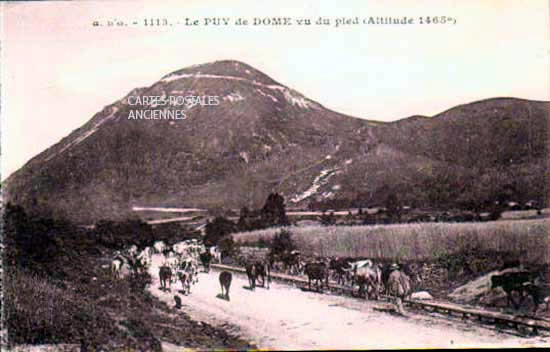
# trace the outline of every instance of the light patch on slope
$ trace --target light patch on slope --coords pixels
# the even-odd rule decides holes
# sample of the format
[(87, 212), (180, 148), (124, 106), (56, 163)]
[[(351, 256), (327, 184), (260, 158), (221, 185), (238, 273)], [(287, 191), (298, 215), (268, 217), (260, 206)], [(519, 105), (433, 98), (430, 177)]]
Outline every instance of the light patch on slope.
[(349, 159), (345, 161), (345, 164), (348, 165), (352, 163), (353, 161), (353, 159)]
[(294, 203), (297, 203), (315, 194), (319, 189), (323, 185), (327, 183), (329, 178), (337, 173), (338, 168), (331, 169), (326, 169), (322, 170), (318, 176), (314, 180), (312, 185), (304, 192), (293, 197), (290, 201)]
[(302, 96), (294, 94), (289, 90), (284, 90), (283, 93), (286, 100), (294, 106), (297, 106), (304, 109), (312, 108), (316, 108), (317, 107)]
[(84, 132), (79, 136), (67, 144), (56, 153), (51, 155), (45, 159), (47, 161), (58, 155), (59, 155), (68, 149), (79, 144), (90, 136), (97, 131), (99, 127), (107, 121), (113, 118), (118, 110), (117, 106), (113, 106), (110, 114), (100, 120), (93, 125), (88, 131)]
[(305, 109), (311, 108), (316, 109), (321, 109), (320, 105), (307, 99), (295, 91), (279, 85), (269, 85), (253, 80), (241, 77), (221, 75), (203, 74), (199, 72), (195, 74), (181, 73), (183, 74), (173, 74), (162, 79), (161, 82), (170, 82), (185, 78), (199, 78), (222, 79), (233, 80), (245, 82), (258, 86), (282, 92), (286, 100), (293, 105)]
[(262, 96), (270, 98), (273, 102), (278, 102), (278, 100), (273, 96), (264, 92), (260, 89), (256, 89), (256, 91), (260, 93), (261, 96), (262, 94)]
[(224, 101), (229, 100), (227, 101), (234, 102), (241, 101), (245, 99), (238, 91), (237, 92), (231, 93), (224, 97), (223, 98)]

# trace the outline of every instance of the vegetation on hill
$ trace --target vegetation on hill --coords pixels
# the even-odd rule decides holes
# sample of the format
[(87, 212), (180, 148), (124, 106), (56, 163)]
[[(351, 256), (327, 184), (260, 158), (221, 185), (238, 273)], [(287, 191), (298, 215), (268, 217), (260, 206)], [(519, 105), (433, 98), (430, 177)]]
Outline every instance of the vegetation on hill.
[(157, 238), (156, 231), (144, 224), (130, 221), (105, 223), (93, 229), (84, 229), (64, 220), (38, 219), (28, 216), (22, 208), (7, 203), (4, 216), (4, 236), (6, 251), (4, 266), (5, 277), (3, 282), (4, 298), (2, 304), (10, 345), (27, 344), (79, 344), (83, 350), (132, 351), (161, 351), (161, 342), (165, 341), (188, 348), (207, 349), (245, 349), (255, 347), (207, 324), (194, 323), (184, 312), (176, 311), (159, 301), (146, 290), (152, 279), (147, 272), (117, 278), (111, 274), (110, 267), (113, 250), (133, 244), (142, 245)]
[[(100, 111), (88, 122), (55, 145), (41, 153), (7, 179), (4, 186), (6, 200), (25, 207), (32, 216), (64, 218), (83, 224), (97, 223), (99, 219), (124, 220), (131, 216), (134, 204), (195, 207), (209, 209), (220, 207), (259, 209), (271, 192), (283, 195), (294, 207), (321, 209), (382, 206), (390, 196), (396, 195), (401, 204), (417, 208), (481, 210), (486, 211), (500, 198), (521, 203), (535, 201), (544, 207), (548, 202), (550, 180), (547, 173), (550, 103), (510, 98), (489, 99), (455, 107), (433, 117), (413, 117), (389, 123), (379, 123), (343, 115), (329, 110), (245, 64), (234, 61), (222, 61), (199, 66), (201, 74), (217, 75), (217, 79), (193, 78), (197, 68), (183, 69), (180, 79), (163, 80), (139, 90), (139, 94), (154, 96), (168, 92), (193, 90), (196, 94), (219, 95), (221, 104), (208, 109), (192, 109), (188, 119), (181, 123), (171, 124), (167, 121), (125, 120), (130, 108), (123, 98)], [(284, 223), (277, 213), (264, 209), (262, 221)]]

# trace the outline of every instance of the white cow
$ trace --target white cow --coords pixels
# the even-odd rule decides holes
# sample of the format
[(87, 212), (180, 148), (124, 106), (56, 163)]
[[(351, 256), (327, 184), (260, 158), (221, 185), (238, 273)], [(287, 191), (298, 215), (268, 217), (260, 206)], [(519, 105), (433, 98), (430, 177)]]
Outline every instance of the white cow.
[(372, 260), (368, 259), (363, 260), (350, 263), (350, 268), (353, 270), (360, 268), (367, 267), (372, 267), (373, 265), (373, 264)]
[(165, 250), (166, 246), (163, 241), (158, 241), (154, 242), (153, 246), (155, 253), (161, 254)]
[(125, 276), (129, 273), (129, 269), (127, 259), (123, 256), (117, 251), (111, 262), (110, 269), (112, 273), (116, 278), (120, 278)]
[(181, 242), (177, 243), (172, 246), (173, 250), (173, 252), (180, 256), (189, 256), (190, 254), (190, 245), (185, 242)]
[[(171, 268), (173, 273), (177, 272), (179, 266), (180, 258), (176, 256), (171, 253), (170, 255), (166, 256), (163, 262), (162, 266), (166, 266)], [(171, 283), (175, 283), (177, 279), (177, 275), (172, 275), (171, 279)]]
[(211, 246), (209, 250), (211, 255), (212, 255), (215, 260), (220, 264), (221, 264), (221, 252), (217, 246)]
[(138, 253), (138, 247), (136, 245), (132, 245), (126, 250), (126, 254), (132, 256), (136, 256)]

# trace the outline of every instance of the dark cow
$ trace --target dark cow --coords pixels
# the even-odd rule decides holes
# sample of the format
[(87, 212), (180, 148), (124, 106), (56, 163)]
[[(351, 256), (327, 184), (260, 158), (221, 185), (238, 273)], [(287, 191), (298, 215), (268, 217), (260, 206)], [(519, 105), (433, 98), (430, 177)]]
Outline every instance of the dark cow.
[(260, 278), (261, 276), (262, 281), (261, 285), (262, 287), (266, 287), (268, 289), (270, 288), (269, 284), (271, 280), (270, 271), (270, 267), (267, 261), (257, 261), (254, 263), (255, 269), (256, 279)]
[(515, 310), (519, 308), (519, 303), (514, 300), (512, 294), (515, 290), (522, 298), (526, 292), (527, 288), (537, 275), (538, 274), (526, 271), (521, 271), (519, 272), (510, 272), (499, 275), (493, 275), (491, 278), (491, 288), (493, 289), (498, 287), (502, 287), (505, 292), (507, 296), (507, 302), (509, 307), (511, 302)]
[(172, 271), (170, 267), (166, 266), (161, 266), (159, 269), (159, 277), (161, 285), (161, 289), (166, 290), (167, 288), (166, 282), (167, 283), (168, 281), (168, 285), (171, 286)]
[(544, 304), (546, 307), (546, 311), (549, 307), (550, 301), (550, 284), (543, 282), (539, 277), (532, 282), (527, 283), (525, 286), (525, 290), (529, 296), (531, 296), (534, 304), (533, 313), (537, 312), (539, 307)]
[(210, 269), (210, 264), (213, 257), (211, 253), (207, 251), (205, 252), (200, 253), (199, 257), (202, 264), (204, 268), (204, 271), (208, 273)]
[[(326, 287), (328, 288), (328, 269), (326, 263), (318, 262), (314, 262), (310, 263), (306, 263), (304, 271), (308, 278), (308, 286), (311, 291), (311, 280), (315, 280), (317, 291), (321, 292), (323, 284), (323, 280), (325, 280)], [(318, 285), (320, 281), (321, 285)]]
[(330, 260), (329, 269), (333, 271), (337, 284), (343, 285), (347, 282), (351, 281), (350, 269), (351, 265), (354, 261), (352, 258), (334, 258)]
[(296, 250), (291, 250), (293, 251), (283, 253), (280, 258), (283, 262), (284, 263), (287, 274), (295, 275), (299, 275), (301, 270), (300, 265), (300, 252)]
[(271, 280), (270, 271), (270, 267), (268, 261), (264, 260), (248, 260), (245, 265), (247, 275), (249, 282), (249, 288), (254, 290), (256, 286), (256, 282), (261, 278), (261, 286), (269, 289), (269, 284)]
[[(221, 288), (222, 294), (225, 298), (225, 299), (229, 301), (230, 299), (229, 295), (229, 291), (231, 284), (232, 279), (232, 275), (230, 272), (226, 271), (222, 271), (219, 275), (219, 280)], [(224, 292), (224, 288), (225, 290), (225, 295)]]
[(249, 284), (249, 288), (253, 290), (255, 289), (256, 275), (257, 277), (256, 270), (256, 266), (254, 262), (250, 261), (248, 261), (245, 266), (246, 272), (248, 278)]

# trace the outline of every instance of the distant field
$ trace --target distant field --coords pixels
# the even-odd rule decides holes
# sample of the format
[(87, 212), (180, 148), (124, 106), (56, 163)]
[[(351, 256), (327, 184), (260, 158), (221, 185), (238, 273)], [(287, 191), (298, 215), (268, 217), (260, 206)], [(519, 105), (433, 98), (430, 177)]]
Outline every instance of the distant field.
[[(534, 218), (538, 216), (537, 214), (537, 210), (518, 210), (514, 211), (506, 211), (501, 214), (501, 218), (504, 219), (521, 219)], [(545, 208), (547, 209), (542, 209), (541, 214), (542, 217), (549, 217), (550, 215), (550, 208)]]
[[(394, 258), (398, 260), (423, 260), (436, 258), (442, 254), (450, 254), (472, 248), (503, 253), (512, 253), (516, 256), (525, 256), (526, 261), (536, 263), (550, 263), (550, 218), (533, 220), (510, 220), (476, 223), (431, 223), (361, 226), (327, 226), (288, 227), (299, 249), (307, 254), (316, 254), (326, 256), (343, 256), (385, 258)], [(271, 239), (280, 229), (271, 229), (234, 234), (233, 239), (238, 242), (254, 242), (262, 238), (266, 240)]]

